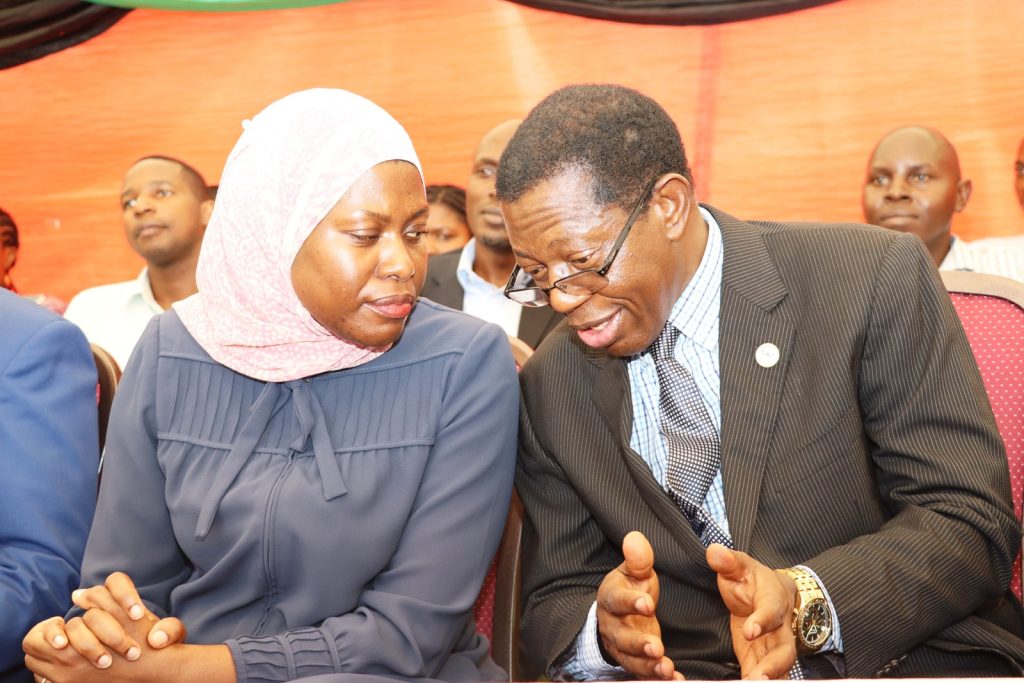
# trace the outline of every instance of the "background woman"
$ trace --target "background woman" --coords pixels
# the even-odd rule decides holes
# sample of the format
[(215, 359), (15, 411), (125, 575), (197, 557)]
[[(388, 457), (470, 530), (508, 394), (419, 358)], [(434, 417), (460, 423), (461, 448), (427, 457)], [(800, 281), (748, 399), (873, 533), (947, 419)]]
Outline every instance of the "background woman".
[(466, 217), (466, 194), (464, 189), (455, 185), (439, 184), (431, 184), (426, 187), (426, 194), (430, 209), (427, 225), (427, 248), (430, 255), (461, 249), (472, 237)]
[(38, 676), (53, 680), (278, 681), (337, 671), (409, 679), (492, 680), (500, 675), (469, 615), (501, 533), (511, 487), (518, 402), (517, 380), (503, 331), (417, 299), (426, 266), (426, 203), (418, 160), (406, 133), (387, 113), (367, 100), (343, 91), (314, 90), (293, 94), (273, 104), (248, 123), (226, 165), (198, 267), (199, 292), (152, 322), (128, 365), (114, 405), (98, 508), (83, 564), (83, 586), (73, 597), (86, 617), (43, 621), (26, 638), (27, 663)]
[[(9, 213), (0, 208), (0, 288), (19, 293), (10, 274), (17, 260), (20, 244), (18, 227)], [(38, 304), (60, 315), (64, 313), (66, 303), (55, 297), (42, 294), (24, 295)]]

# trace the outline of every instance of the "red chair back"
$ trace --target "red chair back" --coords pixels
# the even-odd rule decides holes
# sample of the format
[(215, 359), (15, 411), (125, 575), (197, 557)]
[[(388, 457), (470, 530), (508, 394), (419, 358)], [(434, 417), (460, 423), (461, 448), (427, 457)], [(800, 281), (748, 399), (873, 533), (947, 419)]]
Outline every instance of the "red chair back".
[(104, 447), (111, 405), (121, 376), (121, 370), (111, 354), (101, 347), (95, 344), (90, 344), (98, 376), (97, 394), (99, 429), (99, 446), (101, 454)]
[[(1004, 278), (971, 272), (943, 271), (942, 276), (967, 336), (980, 371), (999, 431), (1005, 443), (1010, 474), (1014, 508), (1018, 518), (1022, 516), (1022, 493), (1024, 489), (1024, 284)], [(1014, 563), (1011, 587), (1017, 597), (1021, 598), (1021, 555)]]
[(517, 493), (513, 491), (502, 539), (473, 610), (478, 632), (488, 637), (491, 643), (491, 653), (494, 661), (508, 673), (510, 682), (518, 680), (519, 670), (518, 662), (521, 573), (521, 545), (523, 518), (523, 508)]
[[(506, 523), (500, 545), (484, 581), (473, 611), (478, 632), (486, 636), (491, 644), (491, 654), (496, 663), (508, 672), (510, 681), (518, 681), (518, 668), (521, 567), (521, 547), (523, 508), (517, 493), (513, 491)], [(509, 335), (508, 338), (518, 372), (533, 353), (533, 348), (516, 337)]]

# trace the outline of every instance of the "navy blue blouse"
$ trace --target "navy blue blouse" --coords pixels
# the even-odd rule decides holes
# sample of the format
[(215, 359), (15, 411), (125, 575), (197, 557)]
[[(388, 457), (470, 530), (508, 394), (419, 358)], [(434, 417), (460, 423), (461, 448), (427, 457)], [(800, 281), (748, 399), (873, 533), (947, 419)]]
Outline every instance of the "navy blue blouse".
[(215, 362), (192, 338), (172, 310), (151, 322), (127, 367), (113, 406), (98, 508), (83, 562), (83, 586), (99, 584), (113, 571), (127, 572), (154, 613), (179, 617), (188, 628), (190, 643), (227, 643), (242, 681), (276, 681), (334, 672), (449, 680), (493, 680), (500, 672), (488, 657), (486, 640), (476, 634), (470, 612), (500, 537), (511, 491), (517, 426), (518, 384), (507, 341), (501, 329), (421, 299), (397, 345), (369, 364), (286, 383), (268, 383), (248, 378)]

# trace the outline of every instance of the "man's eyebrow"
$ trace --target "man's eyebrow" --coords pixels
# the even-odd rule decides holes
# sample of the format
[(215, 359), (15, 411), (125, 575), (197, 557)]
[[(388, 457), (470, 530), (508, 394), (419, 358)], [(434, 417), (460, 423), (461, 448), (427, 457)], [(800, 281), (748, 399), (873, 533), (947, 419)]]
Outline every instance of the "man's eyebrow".
[[(547, 242), (548, 246), (556, 250), (560, 251), (567, 242), (566, 238), (556, 238)], [(528, 259), (535, 260), (532, 255), (522, 250), (514, 249), (513, 252), (516, 256), (521, 256)]]
[[(145, 184), (144, 189), (154, 188), (163, 185), (169, 185), (175, 189), (177, 185), (174, 181), (167, 179), (160, 179), (158, 180), (151, 181)], [(122, 199), (128, 195), (137, 194), (136, 190), (134, 188), (130, 188), (123, 191), (120, 196)]]

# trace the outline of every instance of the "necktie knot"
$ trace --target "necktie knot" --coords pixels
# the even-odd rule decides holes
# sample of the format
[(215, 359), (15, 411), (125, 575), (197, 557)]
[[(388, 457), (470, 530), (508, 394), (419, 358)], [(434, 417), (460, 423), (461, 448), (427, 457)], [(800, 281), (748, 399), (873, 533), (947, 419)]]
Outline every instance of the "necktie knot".
[(649, 349), (656, 362), (674, 359), (674, 351), (680, 332), (671, 321), (669, 321)]

